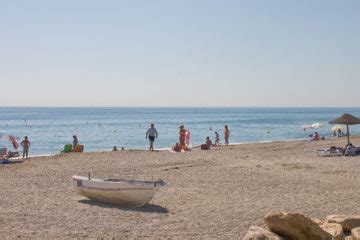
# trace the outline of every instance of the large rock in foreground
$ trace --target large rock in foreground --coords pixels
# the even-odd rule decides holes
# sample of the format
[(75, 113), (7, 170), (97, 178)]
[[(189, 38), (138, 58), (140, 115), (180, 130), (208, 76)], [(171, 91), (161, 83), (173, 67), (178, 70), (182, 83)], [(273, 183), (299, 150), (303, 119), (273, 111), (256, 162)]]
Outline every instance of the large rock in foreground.
[(353, 240), (360, 240), (360, 228), (355, 228), (351, 230), (351, 235)]
[(360, 216), (355, 216), (337, 215), (329, 215), (326, 219), (325, 221), (329, 223), (336, 223), (340, 224), (345, 232), (350, 232), (352, 229), (360, 227)]
[(251, 226), (248, 231), (243, 240), (282, 240), (282, 238), (266, 229), (259, 227), (255, 226)]
[(332, 238), (335, 240), (342, 240), (346, 237), (345, 236), (343, 232), (342, 227), (340, 224), (334, 223), (324, 223), (320, 225), (321, 228), (332, 235)]
[(273, 212), (275, 213), (268, 214), (265, 218), (265, 222), (270, 230), (271, 231), (289, 240), (324, 240), (341, 239), (345, 238), (338, 238), (330, 233), (326, 231), (308, 217), (305, 216), (299, 213), (289, 213)]

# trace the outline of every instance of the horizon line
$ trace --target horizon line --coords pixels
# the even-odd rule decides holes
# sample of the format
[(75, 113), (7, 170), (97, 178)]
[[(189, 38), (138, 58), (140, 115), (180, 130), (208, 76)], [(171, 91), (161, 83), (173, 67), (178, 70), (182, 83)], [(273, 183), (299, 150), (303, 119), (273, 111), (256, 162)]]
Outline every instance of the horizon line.
[(1, 106), (0, 104), (0, 108), (360, 108), (360, 106), (92, 106), (88, 105), (70, 106), (60, 106), (62, 105), (56, 106), (58, 105), (50, 106), (35, 106), (37, 105), (29, 106), (18, 105), (14, 106)]

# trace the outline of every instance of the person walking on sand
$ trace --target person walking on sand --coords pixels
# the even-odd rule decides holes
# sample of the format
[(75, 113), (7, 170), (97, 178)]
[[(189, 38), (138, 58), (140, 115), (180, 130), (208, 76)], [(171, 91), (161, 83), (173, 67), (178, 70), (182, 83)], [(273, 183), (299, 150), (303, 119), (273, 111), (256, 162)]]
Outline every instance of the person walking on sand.
[(30, 146), (30, 141), (29, 141), (27, 136), (25, 136), (23, 142), (22, 140), (21, 145), (23, 148), (23, 157), (24, 159), (26, 155), (26, 158), (28, 158), (28, 154)]
[(157, 130), (154, 125), (155, 124), (151, 124), (150, 128), (147, 130), (146, 135), (146, 139), (149, 139), (150, 144), (149, 151), (154, 151), (154, 145), (153, 147), (155, 139), (158, 138), (158, 134)]
[(225, 125), (224, 135), (225, 137), (225, 146), (228, 146), (229, 144), (230, 131), (229, 130), (227, 125)]

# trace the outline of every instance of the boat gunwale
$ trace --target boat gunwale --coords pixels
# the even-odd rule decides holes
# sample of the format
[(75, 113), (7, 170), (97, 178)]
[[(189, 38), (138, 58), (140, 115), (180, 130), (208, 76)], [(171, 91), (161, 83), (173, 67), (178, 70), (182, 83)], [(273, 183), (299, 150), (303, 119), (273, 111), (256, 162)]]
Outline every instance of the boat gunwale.
[(116, 179), (111, 179), (89, 178), (82, 176), (74, 176), (71, 178), (75, 181), (83, 181), (95, 183), (105, 183), (113, 185), (115, 184), (141, 186), (147, 187), (156, 188), (159, 186), (161, 186), (161, 181), (163, 180), (153, 181), (148, 181), (136, 180)]

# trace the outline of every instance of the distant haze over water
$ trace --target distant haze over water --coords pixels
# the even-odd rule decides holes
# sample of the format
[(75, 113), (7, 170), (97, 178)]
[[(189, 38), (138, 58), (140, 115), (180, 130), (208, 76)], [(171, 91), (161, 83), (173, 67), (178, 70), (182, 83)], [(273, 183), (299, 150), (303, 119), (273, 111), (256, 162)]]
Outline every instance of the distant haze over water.
[[(194, 146), (203, 143), (207, 135), (214, 139), (214, 132), (219, 131), (223, 143), (223, 133), (224, 125), (228, 124), (231, 134), (230, 141), (238, 143), (269, 141), (306, 138), (310, 134), (317, 130), (321, 135), (330, 136), (331, 126), (327, 122), (344, 113), (350, 113), (360, 118), (360, 108), (37, 108), (33, 107), (25, 108), (12, 108), (2, 107), (0, 111), (0, 134), (11, 134), (22, 138), (27, 134), (31, 142), (30, 154), (34, 155), (59, 153), (65, 143), (72, 143), (72, 135), (76, 134), (80, 142), (85, 145), (85, 151), (110, 151), (113, 146), (137, 149), (146, 149), (148, 145), (145, 135), (150, 123), (155, 123), (159, 136), (155, 144), (157, 148), (164, 148), (169, 147), (178, 141), (178, 127), (183, 124), (191, 133), (191, 141)], [(320, 123), (324, 126), (320, 129), (304, 131), (300, 128), (304, 125), (310, 125), (314, 123)], [(351, 134), (360, 134), (360, 126), (351, 126)], [(4, 146), (12, 149), (11, 145), (2, 139), (0, 146)]]

